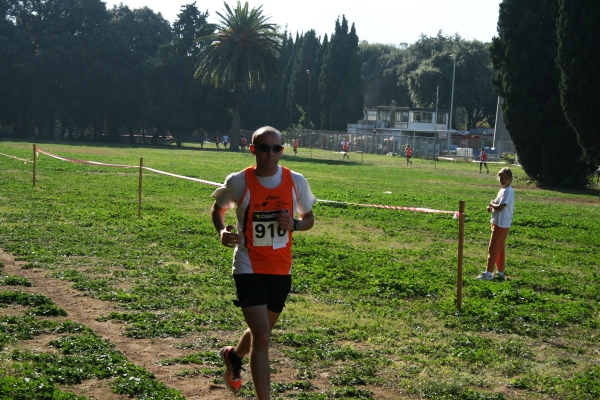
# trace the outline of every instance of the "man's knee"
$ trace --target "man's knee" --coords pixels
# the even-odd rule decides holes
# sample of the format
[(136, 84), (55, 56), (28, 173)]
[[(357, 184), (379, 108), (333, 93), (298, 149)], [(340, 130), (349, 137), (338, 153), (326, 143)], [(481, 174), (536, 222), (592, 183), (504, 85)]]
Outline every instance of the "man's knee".
[(252, 334), (252, 344), (254, 348), (259, 349), (268, 349), (270, 342), (270, 332), (257, 332)]

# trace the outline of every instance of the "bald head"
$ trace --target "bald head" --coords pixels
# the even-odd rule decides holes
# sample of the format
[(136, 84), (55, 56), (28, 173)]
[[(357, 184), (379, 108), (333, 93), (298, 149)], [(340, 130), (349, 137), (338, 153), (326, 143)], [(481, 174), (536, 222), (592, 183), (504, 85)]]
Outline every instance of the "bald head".
[(252, 138), (252, 144), (256, 144), (256, 139), (262, 135), (271, 135), (269, 134), (277, 135), (279, 138), (280, 143), (283, 144), (283, 140), (282, 135), (278, 130), (270, 126), (265, 126), (258, 129), (253, 133)]

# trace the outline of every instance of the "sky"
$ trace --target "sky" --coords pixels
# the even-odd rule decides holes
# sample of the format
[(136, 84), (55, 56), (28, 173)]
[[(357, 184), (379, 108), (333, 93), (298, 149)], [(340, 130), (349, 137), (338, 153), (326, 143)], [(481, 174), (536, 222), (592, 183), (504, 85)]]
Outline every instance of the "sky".
[[(248, 0), (250, 8), (262, 6), (263, 12), (271, 17), (270, 22), (277, 24), (283, 28), (287, 25), (288, 30), (295, 37), (296, 32), (303, 33), (313, 28), (322, 39), (325, 34), (331, 35), (335, 28), (336, 19), (344, 14), (350, 25), (354, 23), (360, 41), (366, 40), (370, 43), (378, 43), (398, 45), (402, 43), (412, 44), (418, 40), (421, 34), (428, 36), (436, 36), (441, 29), (445, 35), (457, 34), (465, 40), (477, 40), (488, 43), (497, 33), (497, 24), (500, 0), (371, 0), (354, 1), (326, 0), (304, 0), (300, 2), (283, 0)], [(164, 18), (172, 23), (181, 9), (181, 5), (190, 4), (194, 0), (126, 0), (116, 1), (106, 0), (107, 8), (122, 3), (132, 9), (146, 6), (156, 12), (160, 12)], [(224, 10), (223, 0), (197, 0), (196, 5), (201, 12), (209, 11), (209, 22), (218, 23), (217, 12)], [(227, 0), (228, 5), (235, 6), (238, 0)]]

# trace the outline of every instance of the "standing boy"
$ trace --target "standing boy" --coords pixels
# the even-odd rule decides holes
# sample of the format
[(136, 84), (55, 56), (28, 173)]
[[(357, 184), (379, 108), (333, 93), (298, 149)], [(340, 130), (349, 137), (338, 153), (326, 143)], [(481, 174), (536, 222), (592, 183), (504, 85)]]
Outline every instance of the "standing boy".
[(488, 247), (488, 254), (486, 270), (479, 275), (476, 279), (483, 280), (492, 280), (494, 269), (496, 269), (498, 277), (503, 280), (505, 277), (505, 243), (512, 223), (514, 208), (514, 191), (511, 185), (513, 178), (512, 172), (509, 167), (504, 167), (497, 174), (501, 187), (495, 199), (490, 202), (487, 207), (487, 211), (491, 214), (491, 235)]
[[(242, 359), (249, 353), (252, 378), (258, 400), (270, 399), (270, 387), (269, 345), (271, 332), (282, 311), (291, 288), (292, 246), (292, 232), (309, 230), (314, 225), (313, 204), (317, 202), (305, 177), (278, 164), (283, 152), (282, 134), (273, 127), (263, 127), (254, 132), (250, 146), (251, 153), (255, 156), (256, 166), (231, 174), (226, 178), (224, 186), (216, 190), (212, 196), (215, 200), (211, 212), (211, 218), (224, 246), (234, 248), (233, 272), (236, 288), (237, 299), (234, 303), (241, 308), (248, 327), (235, 347), (226, 345), (219, 352), (226, 366), (225, 383), (230, 390), (237, 393), (241, 386)], [(236, 207), (237, 226), (225, 225), (225, 210)], [(300, 218), (295, 220), (296, 212)]]

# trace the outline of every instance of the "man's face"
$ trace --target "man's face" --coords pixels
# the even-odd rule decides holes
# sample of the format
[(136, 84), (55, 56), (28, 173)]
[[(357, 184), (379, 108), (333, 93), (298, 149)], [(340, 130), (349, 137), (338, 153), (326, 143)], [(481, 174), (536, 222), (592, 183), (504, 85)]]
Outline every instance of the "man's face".
[(266, 132), (259, 135), (254, 138), (254, 143), (250, 145), (250, 149), (253, 155), (255, 155), (257, 168), (270, 170), (276, 168), (283, 153), (283, 148), (276, 153), (272, 146), (281, 146), (282, 144), (280, 136), (273, 132)]

